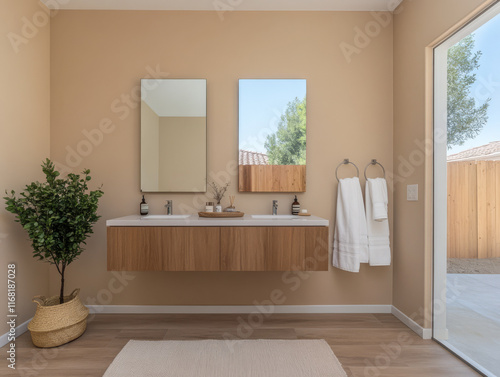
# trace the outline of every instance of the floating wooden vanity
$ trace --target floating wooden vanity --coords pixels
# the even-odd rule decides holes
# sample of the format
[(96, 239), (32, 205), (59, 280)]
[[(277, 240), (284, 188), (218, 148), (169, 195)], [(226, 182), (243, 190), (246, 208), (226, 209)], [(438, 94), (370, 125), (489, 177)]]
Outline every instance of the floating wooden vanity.
[(315, 217), (280, 220), (268, 219), (256, 219), (246, 216), (240, 219), (200, 219), (194, 216), (184, 219), (162, 220), (145, 220), (136, 215), (107, 221), (107, 267), (111, 271), (328, 271), (328, 220)]

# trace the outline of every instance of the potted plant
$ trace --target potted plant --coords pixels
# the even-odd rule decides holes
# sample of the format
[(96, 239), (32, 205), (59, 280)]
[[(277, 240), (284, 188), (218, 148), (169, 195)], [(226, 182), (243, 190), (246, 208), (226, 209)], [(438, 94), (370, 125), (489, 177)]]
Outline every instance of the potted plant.
[(60, 295), (52, 297), (37, 296), (32, 300), (38, 304), (35, 316), (28, 326), (34, 344), (39, 347), (52, 347), (64, 344), (81, 336), (86, 328), (88, 310), (80, 301), (78, 295), (79, 289), (74, 290), (70, 295), (65, 296), (64, 289), (66, 268), (83, 252), (86, 238), (93, 232), (91, 227), (101, 218), (97, 214), (98, 202), (103, 193), (100, 188), (89, 192), (88, 183), (91, 179), (89, 170), (83, 170), (82, 175), (68, 174), (66, 178), (61, 178), (53, 163), (48, 158), (41, 166), (47, 182), (34, 182), (26, 186), (25, 190), (16, 197), (14, 190), (5, 198), (7, 211), (16, 215), (16, 222), (20, 223), (27, 232), (32, 243), (33, 257), (51, 264), (55, 266), (61, 278)]

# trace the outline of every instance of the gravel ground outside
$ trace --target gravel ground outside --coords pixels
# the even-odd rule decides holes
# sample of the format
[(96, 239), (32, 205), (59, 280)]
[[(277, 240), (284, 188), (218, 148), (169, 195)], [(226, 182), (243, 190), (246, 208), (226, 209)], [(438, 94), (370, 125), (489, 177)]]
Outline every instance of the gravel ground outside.
[(447, 272), (453, 274), (500, 274), (500, 258), (474, 259), (448, 258), (447, 265)]

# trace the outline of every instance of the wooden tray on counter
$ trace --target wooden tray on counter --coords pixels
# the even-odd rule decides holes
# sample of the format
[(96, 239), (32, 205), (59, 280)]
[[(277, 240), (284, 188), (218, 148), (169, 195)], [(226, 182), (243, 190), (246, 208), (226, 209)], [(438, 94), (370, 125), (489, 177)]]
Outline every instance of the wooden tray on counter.
[(199, 217), (214, 218), (230, 218), (243, 217), (245, 214), (242, 212), (198, 212)]

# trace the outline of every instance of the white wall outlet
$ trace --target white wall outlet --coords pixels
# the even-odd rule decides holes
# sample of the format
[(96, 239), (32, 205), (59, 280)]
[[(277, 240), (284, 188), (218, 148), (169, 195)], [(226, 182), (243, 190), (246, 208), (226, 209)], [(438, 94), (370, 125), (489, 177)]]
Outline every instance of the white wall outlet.
[(418, 184), (414, 184), (412, 185), (407, 185), (407, 201), (418, 201)]

